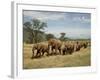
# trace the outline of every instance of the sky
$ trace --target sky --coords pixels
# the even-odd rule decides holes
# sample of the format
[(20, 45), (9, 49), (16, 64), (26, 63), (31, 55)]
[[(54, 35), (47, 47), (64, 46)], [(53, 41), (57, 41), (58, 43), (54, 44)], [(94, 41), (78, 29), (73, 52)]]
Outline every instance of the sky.
[(48, 26), (45, 30), (46, 33), (49, 33), (54, 34), (58, 39), (61, 35), (59, 34), (63, 32), (67, 34), (64, 36), (71, 38), (75, 38), (75, 39), (79, 38), (86, 39), (91, 38), (91, 14), (89, 13), (82, 13), (76, 12), (78, 13), (74, 12), (63, 12), (47, 11), (38, 11), (24, 10), (23, 13), (23, 21), (24, 23), (32, 20), (33, 19), (38, 19), (42, 21), (47, 23), (47, 27)]

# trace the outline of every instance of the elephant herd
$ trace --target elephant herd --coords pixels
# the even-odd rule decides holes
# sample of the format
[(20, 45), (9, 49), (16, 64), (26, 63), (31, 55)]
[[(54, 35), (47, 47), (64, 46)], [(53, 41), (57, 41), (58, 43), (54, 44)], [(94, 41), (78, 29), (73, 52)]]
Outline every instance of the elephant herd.
[(89, 42), (87, 41), (65, 41), (65, 42), (55, 39), (50, 39), (48, 42), (44, 42), (33, 44), (32, 51), (32, 55), (31, 59), (36, 58), (43, 57), (41, 56), (47, 55), (45, 56), (58, 55), (62, 55), (71, 54), (76, 51), (80, 51), (81, 48), (87, 48), (89, 44)]

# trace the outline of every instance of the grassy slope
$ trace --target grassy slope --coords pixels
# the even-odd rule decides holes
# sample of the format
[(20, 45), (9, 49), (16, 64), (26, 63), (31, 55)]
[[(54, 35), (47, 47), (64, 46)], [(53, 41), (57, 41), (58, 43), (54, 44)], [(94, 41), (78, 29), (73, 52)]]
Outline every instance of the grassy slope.
[(23, 53), (24, 51), (23, 55), (24, 54), (23, 58), (24, 58), (23, 62), (24, 60), (23, 65), (24, 65), (23, 68), (26, 69), (41, 68), (45, 68), (60, 67), (68, 67), (83, 66), (89, 66), (91, 62), (89, 61), (91, 61), (90, 58), (90, 51), (91, 51), (89, 47), (85, 49), (81, 49), (81, 51), (77, 52), (75, 52), (71, 55), (66, 55), (62, 56), (64, 55), (49, 56), (50, 57), (45, 56), (41, 58), (35, 59), (31, 60), (33, 59), (30, 59), (30, 58), (32, 54), (32, 50), (31, 52), (32, 45), (24, 45), (24, 49)]

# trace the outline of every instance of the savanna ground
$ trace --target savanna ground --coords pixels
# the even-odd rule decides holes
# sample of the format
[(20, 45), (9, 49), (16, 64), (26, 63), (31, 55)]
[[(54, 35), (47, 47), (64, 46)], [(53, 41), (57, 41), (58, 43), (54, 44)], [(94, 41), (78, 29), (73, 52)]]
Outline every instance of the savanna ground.
[(90, 66), (91, 64), (91, 48), (89, 47), (85, 49), (81, 49), (80, 51), (76, 52), (75, 52), (71, 55), (67, 54), (69, 55), (58, 55), (48, 56), (44, 56), (40, 58), (35, 59), (31, 59), (32, 53), (32, 44), (24, 44), (23, 47), (23, 69), (31, 69), (46, 68), (50, 68), (65, 67), (73, 67), (86, 66)]

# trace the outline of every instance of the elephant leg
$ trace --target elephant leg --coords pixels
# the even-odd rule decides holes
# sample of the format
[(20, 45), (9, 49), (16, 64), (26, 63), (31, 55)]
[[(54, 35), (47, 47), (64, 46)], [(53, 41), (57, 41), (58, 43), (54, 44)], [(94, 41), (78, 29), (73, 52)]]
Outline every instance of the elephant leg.
[(48, 57), (50, 54), (48, 49), (46, 52)]
[(63, 50), (63, 55), (65, 55), (65, 50)]
[(44, 56), (44, 51), (43, 51), (41, 56)]
[(41, 54), (40, 50), (37, 50), (36, 58), (41, 56)]
[(61, 48), (58, 48), (59, 52), (58, 54), (61, 55)]
[(54, 55), (57, 55), (57, 49), (55, 49)]
[[(32, 50), (32, 55), (31, 59), (35, 58), (35, 50)], [(36, 52), (36, 54), (37, 54), (37, 53)]]
[(55, 49), (53, 47), (52, 51), (52, 55), (55, 55)]
[(61, 49), (59, 49), (59, 55), (61, 55)]

